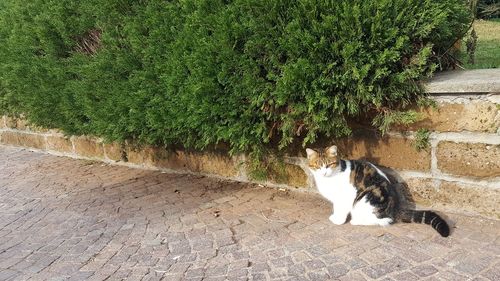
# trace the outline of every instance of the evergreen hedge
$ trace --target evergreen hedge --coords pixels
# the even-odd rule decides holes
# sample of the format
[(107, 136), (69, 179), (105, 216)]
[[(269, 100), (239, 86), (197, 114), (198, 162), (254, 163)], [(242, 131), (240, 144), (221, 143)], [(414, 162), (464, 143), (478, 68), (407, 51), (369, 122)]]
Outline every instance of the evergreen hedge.
[(87, 134), (99, 136), (111, 141), (133, 140), (139, 143), (161, 145), (178, 145), (199, 149), (218, 143), (228, 143), (233, 151), (256, 151), (268, 144), (274, 147), (285, 147), (293, 143), (312, 143), (320, 136), (339, 137), (350, 133), (348, 119), (370, 111), (383, 112), (403, 106), (422, 96), (417, 82), (434, 71), (447, 50), (469, 25), (470, 13), (463, 0), (234, 0), (186, 0), (182, 1), (146, 0), (33, 0), (29, 1), (3, 0), (0, 4), (0, 110), (5, 114), (24, 114), (31, 123), (45, 127), (62, 129), (69, 134)]

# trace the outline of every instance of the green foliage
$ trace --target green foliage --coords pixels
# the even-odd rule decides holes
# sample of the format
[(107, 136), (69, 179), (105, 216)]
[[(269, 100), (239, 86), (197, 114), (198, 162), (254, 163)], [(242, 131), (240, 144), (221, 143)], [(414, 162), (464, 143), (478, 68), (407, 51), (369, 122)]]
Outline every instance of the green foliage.
[(276, 158), (258, 159), (252, 158), (247, 162), (249, 174), (248, 175), (250, 179), (263, 182), (266, 181), (271, 180), (275, 182), (286, 182), (288, 176), (286, 172), (286, 167), (282, 158)]
[(473, 9), (474, 12), (475, 10), (476, 18), (484, 19), (487, 19), (500, 18), (500, 1), (498, 0), (469, 0)]
[(424, 129), (422, 128), (416, 131), (414, 142), (413, 140), (413, 145), (417, 151), (425, 150), (429, 148), (430, 146), (430, 140), (429, 142), (430, 134), (431, 133), (428, 129)]
[[(474, 20), (473, 28), (461, 43), (461, 50), (459, 58), (464, 68), (471, 69), (500, 68), (500, 54), (499, 50), (500, 42), (500, 19), (495, 20)], [(474, 59), (472, 62), (468, 59), (473, 50)], [(472, 36), (472, 30), (477, 34), (477, 38), (473, 39), (476, 36)]]
[[(118, 141), (129, 140), (144, 144), (179, 145), (199, 149), (221, 142), (228, 143), (233, 151), (259, 151), (265, 146), (284, 148), (295, 142), (312, 143), (320, 136), (335, 137), (350, 134), (347, 119), (372, 110), (384, 113), (387, 108), (397, 110), (422, 96), (417, 81), (430, 75), (437, 67), (441, 56), (468, 26), (470, 19), (466, 3), (461, 0), (343, 0), (337, 1), (315, 0), (294, 1), (260, 0), (196, 0), (174, 1), (91, 0), (87, 1), (53, 0), (38, 0), (26, 1), (2, 0), (0, 8), (0, 112), (11, 114), (23, 114), (35, 125), (60, 128), (71, 134), (91, 134)], [(82, 46), (90, 33), (100, 34), (98, 45), (89, 53)]]
[(377, 115), (373, 120), (372, 125), (378, 128), (382, 134), (387, 133), (392, 126), (399, 125), (408, 125), (418, 121), (422, 118), (421, 114), (414, 110), (398, 111), (393, 111), (389, 110), (381, 114)]

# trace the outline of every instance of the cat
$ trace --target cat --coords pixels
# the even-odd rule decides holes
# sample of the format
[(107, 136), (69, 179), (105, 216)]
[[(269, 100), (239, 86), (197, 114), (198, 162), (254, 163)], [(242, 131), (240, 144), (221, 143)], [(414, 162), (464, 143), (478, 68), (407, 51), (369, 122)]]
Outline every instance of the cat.
[(325, 149), (317, 150), (306, 148), (309, 169), (313, 175), (317, 187), (321, 195), (333, 203), (333, 213), (328, 219), (335, 224), (344, 224), (349, 216), (351, 225), (374, 225), (387, 226), (395, 222), (416, 223), (430, 224), (441, 236), (447, 237), (450, 231), (447, 222), (433, 211), (424, 211), (405, 209), (401, 208), (395, 184), (391, 183), (387, 175), (375, 165), (367, 161), (361, 160), (342, 160), (337, 152), (337, 146), (333, 145)]

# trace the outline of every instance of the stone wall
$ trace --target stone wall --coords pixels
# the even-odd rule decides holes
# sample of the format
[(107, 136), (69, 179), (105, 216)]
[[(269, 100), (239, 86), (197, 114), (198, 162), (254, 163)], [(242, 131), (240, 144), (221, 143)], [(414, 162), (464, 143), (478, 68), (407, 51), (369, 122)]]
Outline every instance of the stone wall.
[[(364, 158), (385, 167), (388, 172), (401, 182), (408, 197), (420, 207), (431, 207), (449, 211), (479, 213), (500, 219), (500, 114), (500, 77), (500, 70), (486, 73), (470, 72), (466, 75), (480, 75), (483, 79), (464, 78), (464, 72), (439, 76), (427, 84), (427, 88), (437, 103), (437, 109), (427, 108), (417, 108), (424, 118), (419, 122), (407, 127), (400, 127), (382, 136), (370, 129), (361, 129), (354, 132), (353, 136), (336, 142), (344, 156), (351, 159)], [(46, 130), (30, 127), (23, 121), (3, 116), (0, 120), (0, 143), (16, 146), (21, 146), (58, 155), (151, 169), (157, 169), (171, 172), (194, 173), (245, 181), (252, 181), (275, 187), (292, 188), (308, 191), (315, 191), (313, 182), (307, 171), (303, 151), (278, 159), (269, 159), (267, 167), (257, 175), (249, 166), (245, 155), (231, 156), (222, 149), (215, 149), (209, 152), (198, 152), (150, 147), (137, 149), (130, 145), (108, 144), (97, 138), (88, 137), (66, 136), (56, 130)], [(431, 130), (429, 149), (418, 151), (414, 147), (415, 133), (420, 127)], [(488, 77), (494, 74), (493, 82), (483, 77)]]

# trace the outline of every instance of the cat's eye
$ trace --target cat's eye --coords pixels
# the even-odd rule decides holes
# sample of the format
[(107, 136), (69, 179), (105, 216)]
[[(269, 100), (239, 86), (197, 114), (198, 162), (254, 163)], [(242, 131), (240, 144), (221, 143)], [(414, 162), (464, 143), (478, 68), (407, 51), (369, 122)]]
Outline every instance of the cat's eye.
[(331, 162), (326, 165), (328, 167), (329, 167), (333, 166), (338, 162)]

